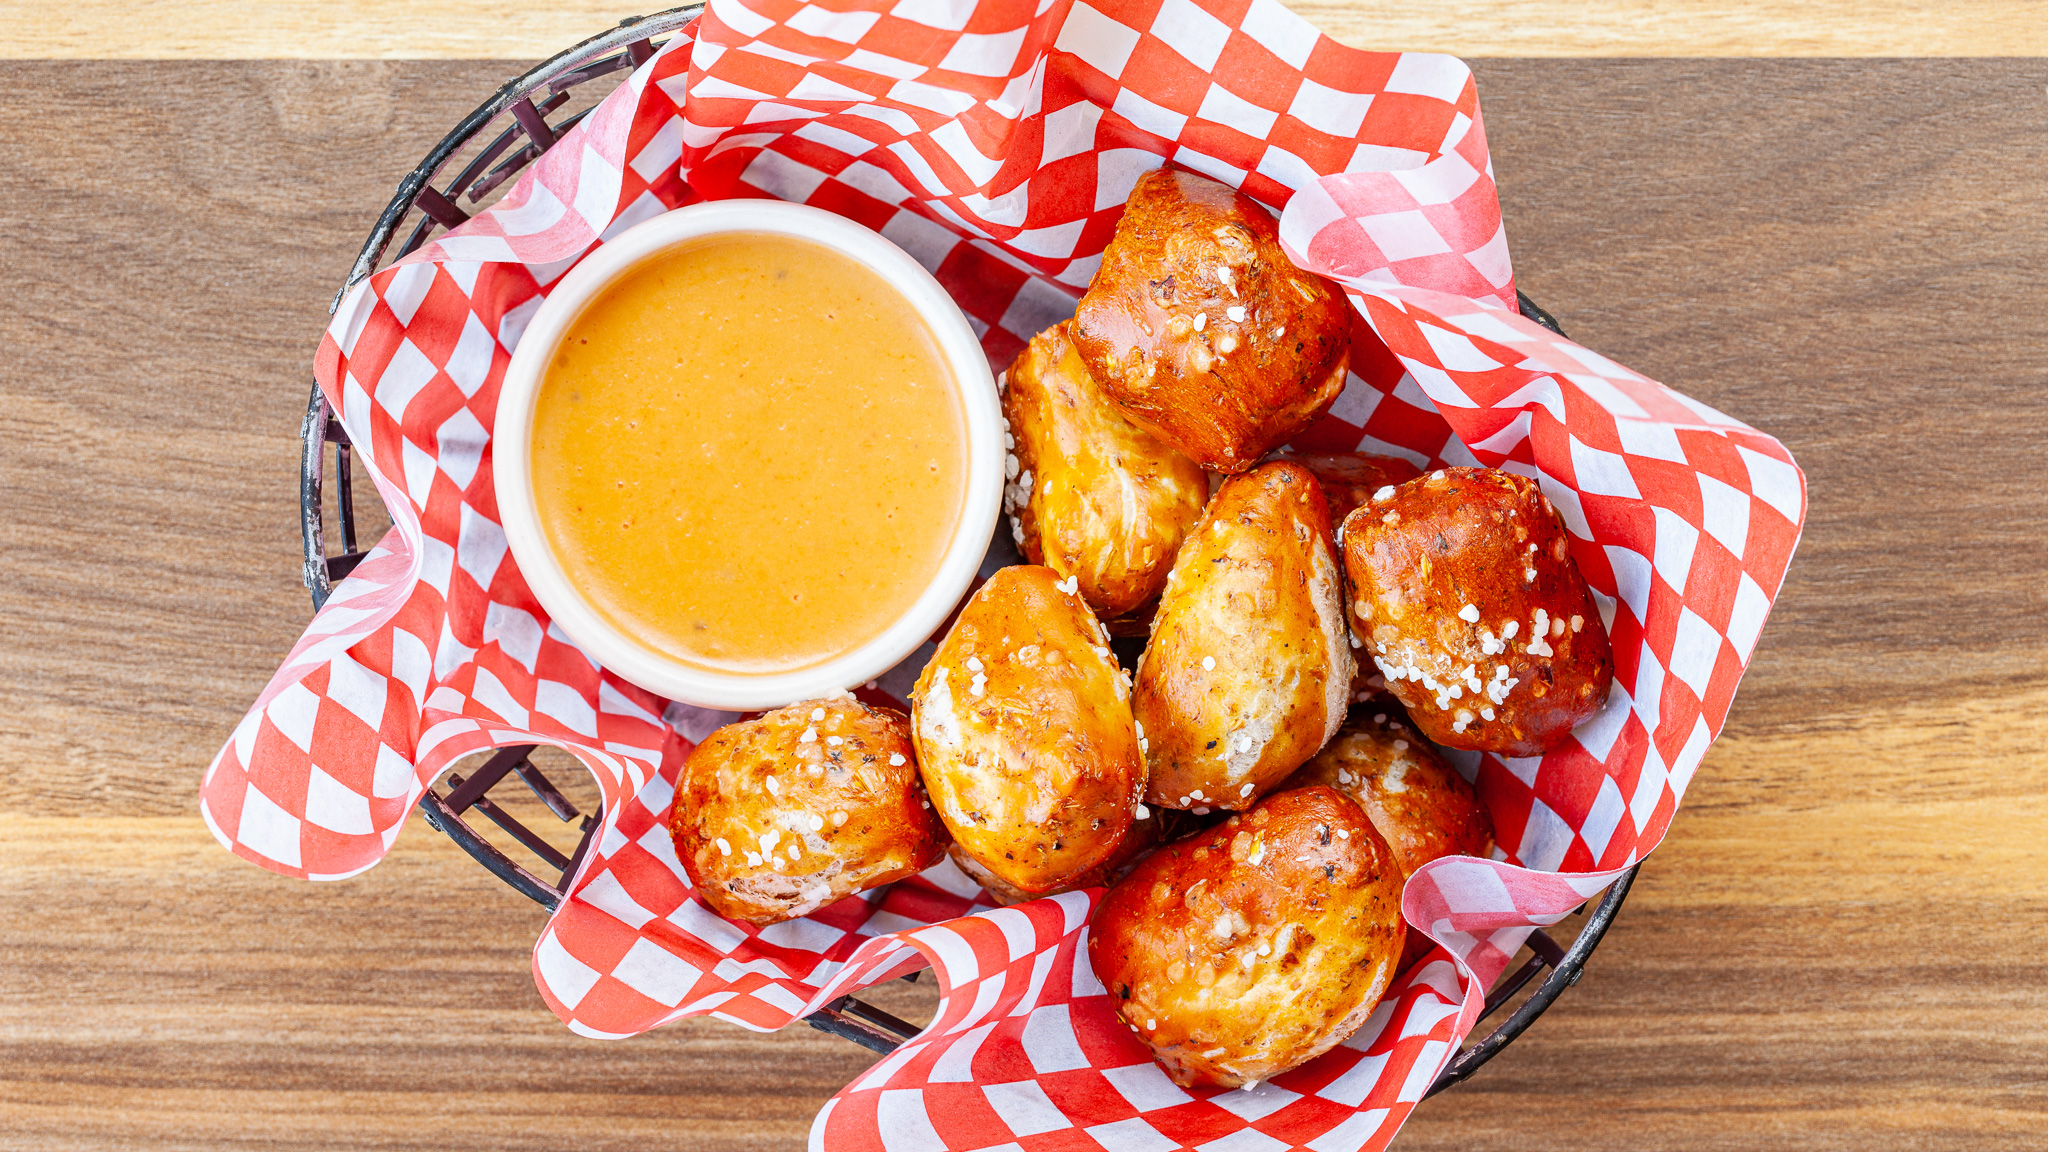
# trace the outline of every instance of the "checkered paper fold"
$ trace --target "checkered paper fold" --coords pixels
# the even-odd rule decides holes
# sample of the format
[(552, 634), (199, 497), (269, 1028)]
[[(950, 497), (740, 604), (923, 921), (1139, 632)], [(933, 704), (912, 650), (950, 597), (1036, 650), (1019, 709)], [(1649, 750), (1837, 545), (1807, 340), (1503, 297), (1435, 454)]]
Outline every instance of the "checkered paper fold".
[[(1776, 441), (1520, 318), (1474, 84), (1454, 58), (1346, 50), (1269, 0), (716, 2), (534, 165), (498, 205), (351, 291), (318, 349), (316, 373), (396, 525), (319, 613), (204, 776), (201, 813), (228, 850), (286, 875), (339, 880), (380, 860), (425, 788), (458, 758), (503, 744), (554, 744), (589, 766), (605, 798), (600, 835), (534, 949), (534, 976), (548, 1004), (578, 1033), (622, 1037), (695, 1013), (772, 1030), (845, 993), (931, 966), (944, 995), (934, 1024), (834, 1097), (815, 1122), (812, 1144), (828, 1149), (1225, 1150), (1383, 1148), (1476, 1020), (1485, 990), (1533, 927), (1556, 922), (1658, 844), (1728, 706), (1793, 551), (1804, 509), (1804, 478)], [(1441, 947), (1405, 975), (1360, 1032), (1324, 1057), (1249, 1092), (1187, 1092), (1169, 1083), (1113, 1012), (1082, 951), (1093, 892), (1000, 909), (952, 865), (765, 930), (721, 920), (694, 898), (663, 826), (682, 757), (726, 716), (662, 700), (602, 670), (546, 617), (523, 582), (496, 521), (488, 431), (508, 354), (551, 285), (583, 254), (629, 225), (703, 197), (772, 196), (825, 207), (876, 229), (926, 264), (960, 304), (1000, 368), (1043, 326), (1070, 314), (1138, 174), (1167, 162), (1225, 181), (1277, 210), (1290, 256), (1342, 283), (1356, 307), (1354, 379), (1298, 448), (1401, 454), (1425, 467), (1479, 463), (1536, 476), (1562, 514), (1614, 640), (1618, 675), (1608, 706), (1564, 747), (1538, 758), (1458, 757), (1494, 813), (1501, 860), (1438, 860), (1411, 878), (1403, 908)], [(930, 646), (859, 694), (900, 702)], [(984, 570), (1015, 559), (1000, 538)]]

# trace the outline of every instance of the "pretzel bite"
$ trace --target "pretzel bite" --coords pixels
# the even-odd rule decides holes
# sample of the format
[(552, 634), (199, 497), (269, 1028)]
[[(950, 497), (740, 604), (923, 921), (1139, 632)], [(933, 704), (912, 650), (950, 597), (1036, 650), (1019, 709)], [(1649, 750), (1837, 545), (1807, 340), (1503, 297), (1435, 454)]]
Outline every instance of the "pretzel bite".
[(1350, 511), (1369, 500), (1374, 493), (1387, 486), (1400, 484), (1420, 474), (1420, 469), (1403, 458), (1354, 452), (1325, 454), (1290, 454), (1286, 458), (1295, 461), (1313, 472), (1322, 486), (1329, 504), (1332, 524), (1341, 524)]
[(669, 825), (676, 850), (698, 894), (720, 915), (764, 925), (799, 917), (853, 893), (912, 876), (938, 861), (947, 841), (946, 830), (928, 804), (913, 761), (909, 721), (903, 714), (842, 697), (795, 704), (715, 731), (685, 760)]
[(1071, 885), (1114, 856), (1129, 833), (1143, 783), (1143, 767), (1125, 679), (1108, 647), (1108, 638), (1076, 590), (1077, 577), (1060, 578), (1043, 566), (1014, 566), (1000, 570), (973, 595), (913, 688), (913, 735), (930, 799), (962, 850), (997, 878), (1024, 893), (1040, 894)]
[(1515, 756), (1537, 755), (1555, 746), (1605, 704), (1613, 672), (1610, 642), (1588, 588), (1572, 560), (1564, 528), (1535, 481), (1520, 476), (1482, 468), (1445, 468), (1398, 486), (1354, 511), (1344, 524), (1345, 560), (1352, 590), (1353, 625), (1366, 650), (1421, 732), (1441, 745)]
[[(1390, 847), (1404, 881), (1426, 862), (1450, 855), (1490, 856), (1494, 840), (1490, 817), (1473, 789), (1430, 744), (1396, 714), (1369, 705), (1357, 709), (1335, 739), (1282, 785), (1283, 790), (1319, 785), (1332, 787), (1359, 805)], [(1399, 966), (1404, 969), (1432, 949), (1434, 943), (1419, 931), (1411, 931)]]
[(1331, 283), (1292, 264), (1279, 245), (1275, 221), (1261, 206), (1226, 186), (1191, 173), (1161, 169), (1140, 177), (1074, 321), (1075, 345), (1106, 391), (1132, 419), (1210, 470), (1239, 473), (1320, 418), (1344, 387), (1349, 361), (1350, 306)]
[(1062, 322), (1035, 337), (1007, 372), (1002, 405), (1013, 443), (1014, 469), (1004, 497), (1021, 550), (1030, 562), (1079, 579), (1079, 592), (1104, 620), (1126, 616), (1157, 595), (1183, 537), (1199, 517), (1208, 495), (1207, 475), (1193, 461), (1127, 421), (1106, 397), (1072, 345), (1070, 322)]
[(1401, 876), (1390, 848), (1357, 806), (1327, 787), (1279, 792), (1212, 829), (1154, 852), (1106, 895), (1095, 913), (1089, 937), (1089, 958), (1121, 1018), (1144, 1040), (1172, 1079), (1184, 1086), (1242, 1086), (1299, 1066), (1344, 1040), (1366, 1020), (1393, 979), (1407, 929), (1400, 910)]
[(1225, 481), (1176, 560), (1135, 679), (1133, 707), (1147, 746), (1149, 804), (1205, 812), (1210, 808), (1242, 809), (1318, 751), (1343, 721), (1353, 669), (1326, 509), (1320, 486), (1304, 467), (1282, 459)]

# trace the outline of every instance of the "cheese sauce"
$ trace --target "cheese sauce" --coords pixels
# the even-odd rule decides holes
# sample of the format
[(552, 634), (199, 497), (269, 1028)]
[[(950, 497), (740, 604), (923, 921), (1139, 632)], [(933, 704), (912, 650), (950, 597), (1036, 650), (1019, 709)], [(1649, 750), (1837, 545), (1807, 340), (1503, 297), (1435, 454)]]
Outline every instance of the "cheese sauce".
[(852, 259), (812, 242), (764, 233), (702, 239), (651, 257), (594, 299), (568, 329), (538, 391), (531, 444), (532, 490), (543, 531), (567, 578), (615, 627), (653, 649), (710, 671), (770, 674), (808, 667), (858, 648), (907, 612), (935, 575), (964, 508), (967, 464), (965, 411), (938, 344), (916, 311), (883, 278)]

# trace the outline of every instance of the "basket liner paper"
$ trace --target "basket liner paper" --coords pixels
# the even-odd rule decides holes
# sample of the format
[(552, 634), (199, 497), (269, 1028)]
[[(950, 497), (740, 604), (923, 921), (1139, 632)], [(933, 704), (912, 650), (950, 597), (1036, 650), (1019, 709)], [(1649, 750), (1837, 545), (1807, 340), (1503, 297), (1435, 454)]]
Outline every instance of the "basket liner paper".
[[(773, 1030), (847, 993), (930, 965), (944, 994), (933, 1025), (835, 1096), (816, 1119), (812, 1144), (835, 1150), (1097, 1149), (1382, 1149), (1476, 1021), (1486, 989), (1534, 926), (1555, 923), (1656, 846), (1723, 719), (1797, 542), (1805, 480), (1777, 441), (1520, 318), (1476, 94), (1468, 69), (1453, 57), (1346, 50), (1270, 0), (841, 1), (719, 0), (538, 161), (499, 205), (352, 290), (318, 349), (316, 373), (396, 525), (324, 606), (204, 776), (201, 812), (225, 847), (267, 869), (311, 879), (344, 879), (378, 862), (427, 786), (456, 759), (499, 745), (542, 743), (568, 749), (593, 771), (605, 799), (601, 834), (534, 949), (534, 976), (547, 1003), (579, 1034), (625, 1037), (695, 1013)], [(951, 865), (764, 930), (722, 921), (694, 899), (663, 824), (682, 757), (726, 716), (666, 702), (603, 671), (549, 622), (522, 580), (496, 521), (488, 431), (508, 354), (551, 283), (608, 234), (701, 197), (772, 196), (822, 206), (877, 229), (925, 263), (961, 304), (999, 369), (1042, 327), (1071, 313), (1139, 173), (1169, 161), (1237, 186), (1277, 211), (1291, 256), (1344, 284), (1357, 312), (1354, 376), (1332, 412), (1296, 445), (1401, 454), (1425, 467), (1478, 463), (1535, 476), (1560, 512), (1613, 637), (1617, 672), (1608, 707), (1543, 758), (1458, 757), (1493, 813), (1502, 860), (1438, 860), (1411, 878), (1403, 910), (1441, 946), (1403, 978), (1356, 1036), (1316, 1061), (1248, 1092), (1183, 1092), (1114, 1016), (1082, 950), (1097, 890), (1000, 909)], [(861, 695), (899, 703), (930, 645)]]

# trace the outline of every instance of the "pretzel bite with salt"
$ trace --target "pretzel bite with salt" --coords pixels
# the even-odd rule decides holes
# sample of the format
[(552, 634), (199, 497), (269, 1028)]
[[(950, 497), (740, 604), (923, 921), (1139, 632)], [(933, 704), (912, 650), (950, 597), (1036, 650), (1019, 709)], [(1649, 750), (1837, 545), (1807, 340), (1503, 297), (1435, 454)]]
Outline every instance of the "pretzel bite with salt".
[(1172, 1080), (1184, 1086), (1234, 1087), (1271, 1078), (1311, 1060), (1350, 1036), (1370, 1015), (1394, 977), (1407, 929), (1400, 910), (1401, 875), (1391, 850), (1357, 805), (1327, 787), (1313, 787), (1277, 793), (1206, 832), (1157, 850), (1104, 896), (1090, 927), (1089, 958), (1118, 1015), (1146, 1043)]
[(1354, 630), (1389, 686), (1422, 733), (1439, 744), (1512, 756), (1534, 756), (1554, 747), (1605, 704), (1614, 671), (1610, 642), (1589, 589), (1573, 561), (1563, 524), (1534, 480), (1494, 469), (1445, 468), (1380, 492), (1346, 519), (1343, 530)]
[(1397, 457), (1354, 452), (1323, 454), (1289, 454), (1286, 458), (1302, 465), (1314, 473), (1322, 486), (1329, 505), (1332, 523), (1340, 525), (1352, 510), (1370, 499), (1373, 494), (1386, 486), (1400, 484), (1419, 475), (1420, 469), (1407, 460)]
[[(1332, 742), (1280, 786), (1283, 790), (1319, 785), (1331, 787), (1357, 803), (1390, 846), (1404, 881), (1426, 862), (1450, 855), (1489, 857), (1495, 842), (1490, 817), (1470, 784), (1433, 747), (1395, 713), (1368, 705), (1356, 709)], [(1434, 943), (1419, 931), (1410, 931), (1401, 963), (1403, 969), (1430, 951)]]
[(1349, 362), (1350, 305), (1330, 281), (1293, 265), (1279, 245), (1276, 223), (1262, 206), (1224, 185), (1185, 171), (1160, 169), (1140, 177), (1074, 320), (1074, 343), (1107, 392), (1132, 419), (1210, 470), (1239, 473), (1316, 421), (1343, 390)]
[(1030, 562), (1079, 579), (1079, 593), (1104, 620), (1126, 616), (1158, 595), (1183, 537), (1199, 518), (1208, 496), (1208, 476), (1192, 460), (1130, 423), (1107, 398), (1073, 346), (1070, 320), (1036, 335), (1007, 372), (1001, 403), (1013, 445), (1004, 502), (1021, 550)]
[(947, 842), (946, 829), (927, 802), (914, 759), (908, 717), (841, 697), (796, 704), (718, 729), (697, 746), (684, 763), (669, 826), (676, 850), (699, 896), (722, 916), (767, 925), (801, 916), (849, 895), (916, 874), (940, 860)]
[(1043, 566), (1013, 566), (998, 571), (971, 597), (912, 690), (913, 732), (922, 773), (933, 803), (961, 849), (1001, 881), (1025, 893), (1041, 894), (1071, 885), (1115, 856), (1130, 832), (1145, 777), (1125, 676), (1110, 651), (1108, 637), (1077, 591), (1078, 577), (1061, 578)]
[(1180, 810), (1243, 809), (1320, 749), (1342, 724), (1354, 669), (1326, 508), (1320, 487), (1308, 469), (1282, 458), (1225, 481), (1177, 557), (1137, 672), (1132, 704), (1148, 751), (1147, 803)]

